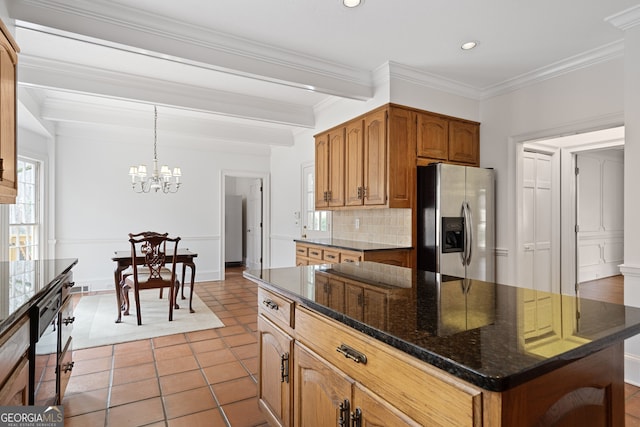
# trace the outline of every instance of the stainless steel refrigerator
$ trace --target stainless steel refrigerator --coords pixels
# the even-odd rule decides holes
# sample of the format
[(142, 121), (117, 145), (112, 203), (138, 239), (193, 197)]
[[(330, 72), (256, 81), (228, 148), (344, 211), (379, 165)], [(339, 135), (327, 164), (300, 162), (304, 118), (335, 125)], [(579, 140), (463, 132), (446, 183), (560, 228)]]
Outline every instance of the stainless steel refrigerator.
[(495, 179), (493, 170), (473, 167), (437, 163), (418, 167), (418, 207), (417, 218), (418, 246), (418, 269), (454, 276), (487, 281), (495, 281)]

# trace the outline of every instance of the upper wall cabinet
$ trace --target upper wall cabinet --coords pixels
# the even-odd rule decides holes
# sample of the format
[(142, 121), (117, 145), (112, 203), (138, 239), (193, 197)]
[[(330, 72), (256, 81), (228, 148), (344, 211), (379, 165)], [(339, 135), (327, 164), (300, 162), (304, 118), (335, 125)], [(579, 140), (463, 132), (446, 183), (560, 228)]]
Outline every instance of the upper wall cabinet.
[(479, 166), (479, 123), (465, 121), (429, 113), (416, 112), (417, 150), (417, 155), (421, 164), (426, 164), (436, 161), (465, 164), (475, 166)]
[[(316, 209), (340, 209), (360, 207), (375, 207), (408, 208), (412, 206), (413, 195), (415, 187), (415, 127), (412, 123), (411, 111), (387, 105), (316, 136)], [(340, 144), (334, 142), (332, 135), (343, 135), (343, 151), (336, 148), (334, 152), (336, 157), (329, 157), (329, 153)], [(343, 188), (339, 189), (341, 176)], [(341, 151), (343, 155), (342, 160), (338, 158)]]
[(326, 209), (340, 206), (344, 206), (345, 146), (345, 129), (342, 127), (316, 136), (315, 147), (315, 178), (315, 204), (316, 208)]
[(17, 163), (16, 134), (16, 75), (18, 46), (5, 25), (0, 20), (0, 203), (7, 204), (12, 204), (16, 202), (17, 190), (17, 174), (16, 167)]

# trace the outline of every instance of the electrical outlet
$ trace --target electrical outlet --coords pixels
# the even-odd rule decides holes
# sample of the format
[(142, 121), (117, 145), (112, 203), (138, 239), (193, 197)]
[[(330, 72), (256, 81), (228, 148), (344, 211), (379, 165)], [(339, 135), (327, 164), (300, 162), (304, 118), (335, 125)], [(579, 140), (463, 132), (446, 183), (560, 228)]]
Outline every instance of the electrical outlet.
[(359, 229), (360, 225), (360, 221), (359, 218), (356, 218), (355, 221), (355, 228), (356, 230)]

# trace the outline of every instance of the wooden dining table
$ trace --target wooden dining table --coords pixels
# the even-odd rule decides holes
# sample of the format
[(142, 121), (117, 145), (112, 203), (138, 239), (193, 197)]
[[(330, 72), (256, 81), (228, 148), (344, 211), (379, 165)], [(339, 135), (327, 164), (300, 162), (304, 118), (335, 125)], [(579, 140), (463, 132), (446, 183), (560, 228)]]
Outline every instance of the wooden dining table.
[[(120, 251), (115, 251), (111, 261), (117, 262), (114, 272), (114, 282), (116, 294), (117, 308), (118, 306), (116, 323), (121, 323), (122, 319), (123, 298), (120, 284), (123, 278), (123, 272), (132, 265), (132, 261), (131, 250), (124, 250)], [(177, 258), (176, 262), (182, 264), (181, 296), (182, 300), (186, 299), (184, 295), (184, 287), (186, 272), (186, 267), (189, 267), (191, 272), (190, 302), (189, 310), (193, 312), (191, 303), (193, 294), (196, 268), (194, 260), (198, 255), (188, 249), (179, 249), (177, 251)], [(167, 263), (173, 262), (173, 253), (168, 251), (167, 254)], [(144, 262), (144, 256), (141, 255), (136, 258), (136, 262)]]

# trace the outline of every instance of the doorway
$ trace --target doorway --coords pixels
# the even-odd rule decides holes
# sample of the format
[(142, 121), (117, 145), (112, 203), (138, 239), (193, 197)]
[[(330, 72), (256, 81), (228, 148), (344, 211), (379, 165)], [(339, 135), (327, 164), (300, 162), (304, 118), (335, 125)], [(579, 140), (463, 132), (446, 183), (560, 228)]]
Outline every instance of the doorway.
[(268, 230), (268, 174), (233, 171), (222, 171), (222, 188), (220, 226), (221, 233), (220, 256), (220, 280), (225, 280), (225, 267), (239, 267), (259, 270), (268, 265), (268, 246), (267, 242)]
[[(617, 127), (609, 129), (549, 139), (522, 142), (518, 156), (518, 192), (516, 197), (517, 227), (517, 278), (524, 286), (541, 290), (550, 290), (567, 294), (576, 294), (580, 283), (595, 278), (611, 277), (620, 274), (617, 265), (623, 263), (623, 201), (624, 127)], [(534, 272), (550, 272), (550, 276), (539, 282), (535, 279)], [(521, 278), (534, 277), (532, 284)]]

